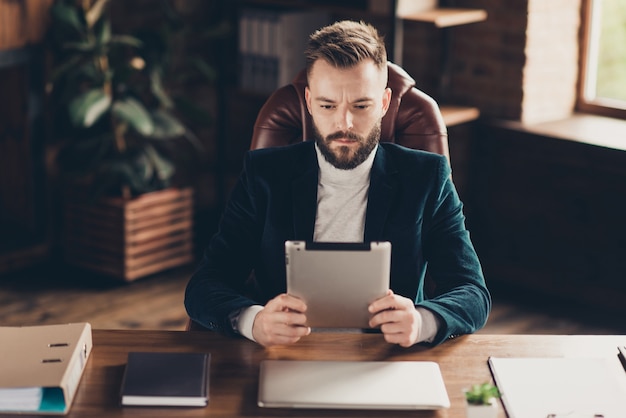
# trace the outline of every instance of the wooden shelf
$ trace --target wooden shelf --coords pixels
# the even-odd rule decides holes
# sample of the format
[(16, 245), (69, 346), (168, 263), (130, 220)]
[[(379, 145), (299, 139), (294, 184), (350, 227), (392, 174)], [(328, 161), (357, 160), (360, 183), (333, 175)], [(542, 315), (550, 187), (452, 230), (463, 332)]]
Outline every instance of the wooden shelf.
[(468, 122), (475, 120), (480, 116), (480, 112), (478, 108), (473, 107), (469, 107), (448, 105), (441, 105), (440, 108), (445, 124), (448, 127)]
[(238, 0), (239, 6), (250, 7), (259, 7), (263, 8), (268, 7), (280, 9), (305, 9), (303, 10), (311, 9), (324, 10), (330, 12), (348, 16), (352, 15), (356, 12), (368, 13), (367, 6), (365, 3), (362, 7), (357, 7), (349, 5), (345, 5), (340, 2), (322, 2), (310, 0)]
[(441, 8), (438, 8), (430, 10), (407, 14), (399, 14), (398, 17), (407, 20), (431, 23), (437, 27), (442, 28), (462, 25), (479, 22), (483, 21), (487, 19), (487, 11), (480, 9)]

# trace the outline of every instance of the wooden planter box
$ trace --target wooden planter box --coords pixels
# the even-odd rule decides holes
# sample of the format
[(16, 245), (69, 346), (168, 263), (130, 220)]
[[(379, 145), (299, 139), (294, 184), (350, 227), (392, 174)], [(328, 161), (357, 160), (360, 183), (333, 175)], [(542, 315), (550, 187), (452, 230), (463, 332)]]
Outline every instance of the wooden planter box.
[(193, 258), (193, 197), (191, 188), (181, 189), (172, 188), (145, 194), (129, 200), (118, 197), (110, 197), (102, 198), (95, 203), (89, 204), (77, 198), (67, 197), (64, 209), (64, 253), (66, 261), (70, 264), (128, 281), (192, 262)]

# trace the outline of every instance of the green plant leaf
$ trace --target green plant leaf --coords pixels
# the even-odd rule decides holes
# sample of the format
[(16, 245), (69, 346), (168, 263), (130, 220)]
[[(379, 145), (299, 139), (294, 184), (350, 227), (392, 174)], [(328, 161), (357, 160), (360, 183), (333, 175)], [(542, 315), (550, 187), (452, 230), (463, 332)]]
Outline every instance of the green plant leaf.
[(86, 91), (75, 98), (69, 103), (69, 113), (70, 119), (74, 126), (87, 128), (92, 126), (97, 121), (108, 111), (111, 105), (111, 97), (106, 94), (101, 88), (97, 88)]
[(94, 4), (85, 15), (86, 20), (88, 27), (93, 27), (97, 21), (101, 18), (106, 7), (110, 0), (97, 0)]
[(476, 384), (472, 385), (470, 389), (465, 391), (466, 400), (469, 404), (480, 405), (486, 405), (490, 403), (492, 399), (501, 397), (501, 395), (497, 387), (489, 383), (484, 383), (482, 384)]
[(117, 118), (125, 122), (141, 135), (148, 137), (152, 135), (155, 127), (151, 116), (142, 103), (131, 97), (127, 97), (123, 99), (115, 101), (112, 108), (113, 115)]
[(82, 85), (99, 86), (103, 85), (105, 77), (101, 70), (94, 65), (94, 60), (84, 57), (72, 66), (63, 64), (62, 73), (52, 75), (58, 78), (51, 80), (57, 84), (52, 87), (59, 87), (63, 89), (69, 100), (77, 95)]
[(186, 128), (179, 120), (167, 111), (159, 109), (152, 113), (152, 117), (154, 124), (154, 131), (149, 137), (153, 139), (166, 140), (181, 137), (185, 134)]
[(150, 82), (150, 87), (152, 92), (159, 101), (162, 107), (169, 109), (175, 105), (172, 100), (165, 90), (162, 82), (162, 78), (160, 69), (154, 68), (149, 72)]
[(198, 72), (204, 76), (207, 81), (212, 82), (216, 80), (218, 76), (217, 72), (214, 67), (208, 64), (205, 60), (198, 56), (197, 56), (190, 59), (191, 64), (195, 67)]
[(134, 173), (137, 180), (136, 184), (143, 183), (149, 183), (155, 173), (155, 168), (152, 161), (146, 153), (145, 147), (143, 151), (138, 153), (138, 154), (134, 156), (132, 163), (132, 170)]
[(78, 33), (85, 33), (85, 27), (77, 9), (67, 4), (61, 2), (57, 2), (51, 9), (52, 19), (60, 24), (60, 25), (65, 27)]
[(63, 43), (62, 47), (67, 50), (81, 52), (90, 52), (96, 49), (96, 44), (92, 42), (87, 41), (83, 41), (81, 42), (67, 42)]
[(127, 35), (111, 35), (110, 43), (119, 44), (125, 45), (137, 48), (141, 48), (143, 46), (143, 42), (139, 39), (135, 37)]
[(119, 194), (123, 186), (128, 186), (134, 194), (150, 191), (151, 187), (149, 182), (144, 179), (142, 175), (138, 175), (137, 166), (137, 162), (122, 158), (107, 161), (105, 164), (100, 165), (94, 176), (94, 190), (96, 195), (106, 192), (111, 192)]
[(173, 176), (175, 172), (175, 167), (173, 163), (157, 152), (157, 150), (152, 146), (148, 144), (144, 149), (147, 157), (153, 165), (154, 169), (154, 173), (161, 182), (168, 182)]
[(111, 31), (111, 24), (109, 20), (104, 20), (94, 27), (97, 31), (96, 35), (100, 46), (105, 45), (110, 42), (112, 36)]
[(56, 66), (53, 70), (50, 79), (53, 83), (57, 81), (59, 77), (63, 76), (69, 71), (75, 69), (81, 62), (83, 58), (77, 55), (73, 55), (65, 61)]
[(185, 137), (192, 146), (200, 153), (204, 153), (205, 149), (202, 143), (199, 139), (191, 130), (187, 129), (185, 132)]
[(95, 65), (93, 60), (88, 60), (82, 65), (76, 69), (76, 75), (81, 77), (81, 78), (90, 80), (94, 83), (103, 84), (107, 77), (111, 72), (110, 70), (104, 73), (103, 73), (101, 69)]

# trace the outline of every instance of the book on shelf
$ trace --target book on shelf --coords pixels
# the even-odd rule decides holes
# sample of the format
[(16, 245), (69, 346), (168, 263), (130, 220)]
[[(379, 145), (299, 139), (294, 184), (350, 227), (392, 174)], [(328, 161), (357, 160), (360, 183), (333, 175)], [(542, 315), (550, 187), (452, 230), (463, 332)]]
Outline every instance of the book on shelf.
[(92, 349), (92, 338), (90, 323), (73, 323), (69, 324), (20, 327), (0, 327), (0, 401), (0, 413), (23, 413), (66, 414), (69, 410), (79, 385), (86, 364)]
[(209, 400), (209, 383), (210, 353), (170, 352), (129, 352), (121, 388), (121, 404), (125, 406), (176, 406), (203, 407), (207, 405)]
[(240, 70), (240, 89), (247, 91), (268, 94), (280, 87), (289, 84), (295, 76), (305, 65), (304, 51), (310, 34), (330, 22), (330, 16), (327, 12), (321, 11), (268, 10), (255, 8), (246, 8), (241, 11), (238, 26), (238, 31)]

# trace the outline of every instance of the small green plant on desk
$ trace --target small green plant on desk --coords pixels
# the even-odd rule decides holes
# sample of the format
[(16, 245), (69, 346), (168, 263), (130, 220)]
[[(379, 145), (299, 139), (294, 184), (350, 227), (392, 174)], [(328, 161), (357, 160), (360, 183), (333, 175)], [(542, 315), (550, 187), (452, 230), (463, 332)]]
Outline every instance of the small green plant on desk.
[(476, 405), (488, 405), (501, 396), (499, 391), (497, 387), (489, 383), (484, 383), (482, 384), (477, 384), (473, 385), (470, 389), (465, 392), (466, 399), (469, 404)]
[(467, 403), (467, 418), (495, 418), (498, 412), (496, 399), (500, 398), (501, 394), (496, 386), (489, 383), (484, 383), (482, 384), (474, 384), (469, 389), (464, 392)]

